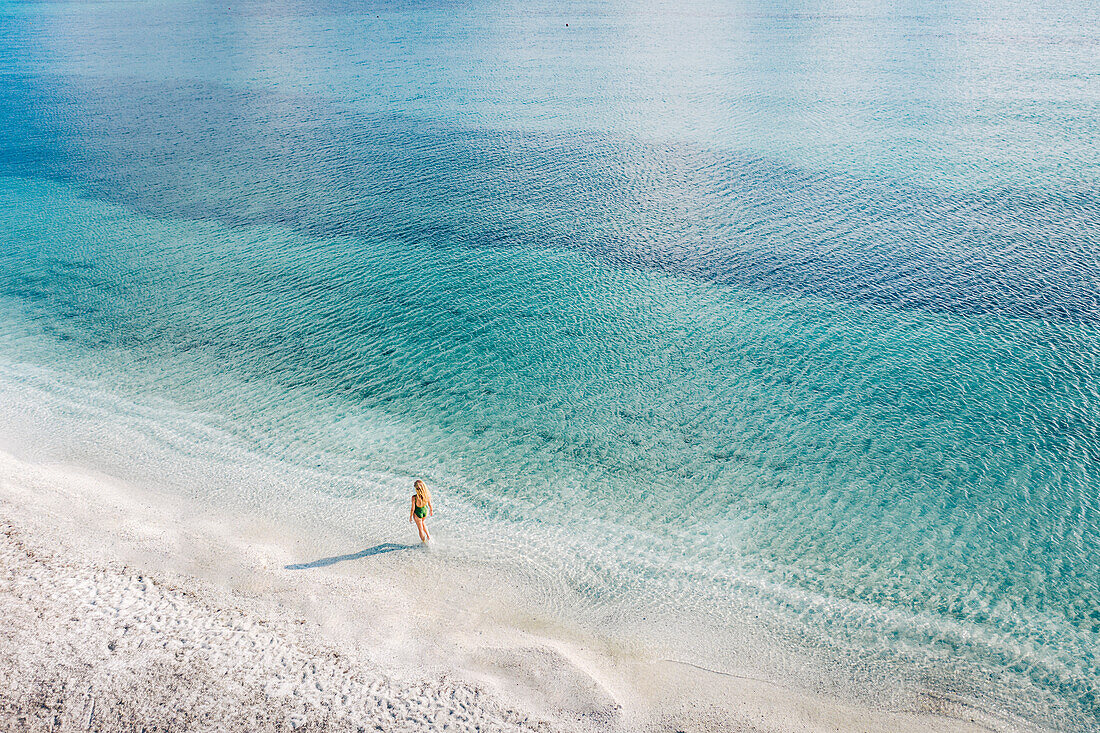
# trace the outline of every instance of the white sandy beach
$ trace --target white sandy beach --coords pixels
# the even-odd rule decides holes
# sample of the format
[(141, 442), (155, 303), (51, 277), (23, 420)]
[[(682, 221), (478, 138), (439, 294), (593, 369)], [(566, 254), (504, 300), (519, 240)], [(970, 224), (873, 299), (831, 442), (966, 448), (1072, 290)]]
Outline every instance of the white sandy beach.
[[(0, 728), (7, 730), (186, 730), (719, 731), (967, 731), (1011, 729), (1006, 723), (943, 699), (928, 699), (926, 710), (892, 711), (862, 709), (770, 684), (679, 664), (510, 611), (503, 587), (501, 598), (483, 597), (459, 578), (423, 577), (433, 565), (416, 559), (422, 548), (388, 552), (296, 570), (286, 567), (305, 560), (300, 540), (257, 521), (239, 517), (229, 524), (206, 517), (170, 497), (145, 494), (107, 478), (60, 466), (35, 465), (5, 454), (0, 461), (0, 612), (6, 621), (0, 634)], [(417, 587), (434, 589), (430, 596), (419, 595)]]

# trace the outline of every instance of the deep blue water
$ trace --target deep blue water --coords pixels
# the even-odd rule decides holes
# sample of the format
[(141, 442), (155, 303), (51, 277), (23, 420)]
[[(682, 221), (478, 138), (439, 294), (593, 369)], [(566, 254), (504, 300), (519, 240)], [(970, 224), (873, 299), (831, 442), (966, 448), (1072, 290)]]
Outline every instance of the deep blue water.
[[(1094, 729), (1100, 709), (1100, 167), (1100, 19), (1093, 7), (720, 4), (517, 6), (480, 2), (460, 6), (170, 3), (0, 4), (0, 372), (7, 387), (57, 395), (59, 454), (126, 474), (171, 463), (178, 490), (303, 511), (332, 497), (352, 498), (381, 529), (410, 477), (425, 476), (452, 507), (441, 527), (454, 553), (519, 565), (555, 612), (634, 623), (648, 615), (708, 626), (707, 664), (752, 667), (736, 629), (755, 624), (801, 652), (837, 661), (837, 680), (892, 680), (1062, 729)], [(210, 481), (194, 464), (229, 435), (245, 457), (259, 455), (310, 480)], [(160, 441), (156, 461), (116, 436), (152, 434)]]

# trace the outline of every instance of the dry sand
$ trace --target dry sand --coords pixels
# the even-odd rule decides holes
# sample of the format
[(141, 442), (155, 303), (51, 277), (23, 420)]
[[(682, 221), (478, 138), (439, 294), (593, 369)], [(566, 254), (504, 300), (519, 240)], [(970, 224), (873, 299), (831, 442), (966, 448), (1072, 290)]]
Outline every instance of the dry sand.
[(676, 663), (514, 613), (506, 597), (478, 595), (459, 577), (438, 578), (422, 549), (401, 548), (298, 570), (293, 565), (317, 555), (287, 532), (241, 516), (228, 524), (174, 498), (139, 491), (107, 478), (67, 467), (37, 465), (0, 453), (0, 730), (195, 731), (332, 730), (435, 731), (942, 731), (1012, 730), (1018, 727), (947, 700), (930, 698), (921, 711), (869, 710), (752, 679), (739, 678)]

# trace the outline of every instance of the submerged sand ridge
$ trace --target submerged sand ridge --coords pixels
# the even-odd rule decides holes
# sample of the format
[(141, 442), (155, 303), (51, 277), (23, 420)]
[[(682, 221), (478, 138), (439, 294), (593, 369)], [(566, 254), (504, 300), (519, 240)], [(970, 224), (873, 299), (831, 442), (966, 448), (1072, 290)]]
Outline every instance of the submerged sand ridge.
[(615, 654), (606, 643), (500, 611), (501, 601), (463, 583), (461, 576), (431, 579), (432, 594), (416, 598), (417, 572), (430, 572), (431, 564), (411, 563), (402, 543), (373, 556), (370, 573), (354, 560), (302, 563), (294, 543), (242, 520), (227, 524), (201, 521), (169, 497), (155, 496), (73, 468), (36, 465), (5, 454), (0, 455), (0, 652), (0, 728), (7, 730), (155, 730), (612, 731), (1009, 730), (1004, 722), (941, 700), (940, 715), (866, 710), (838, 704), (758, 680), (737, 678), (632, 652)]

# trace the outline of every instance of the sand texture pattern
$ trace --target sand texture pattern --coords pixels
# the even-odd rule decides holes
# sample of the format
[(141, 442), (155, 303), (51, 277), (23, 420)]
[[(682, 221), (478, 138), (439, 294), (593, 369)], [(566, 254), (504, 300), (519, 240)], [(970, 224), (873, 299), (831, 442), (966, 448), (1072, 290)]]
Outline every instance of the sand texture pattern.
[(241, 609), (215, 608), (194, 591), (159, 582), (123, 565), (76, 564), (30, 546), (21, 532), (4, 520), (0, 545), (0, 648), (0, 728), (7, 730), (146, 730), (150, 731), (223, 730), (550, 731), (551, 727), (505, 709), (475, 687), (446, 678), (398, 681), (358, 659), (354, 663), (305, 634), (300, 623), (262, 618)]

